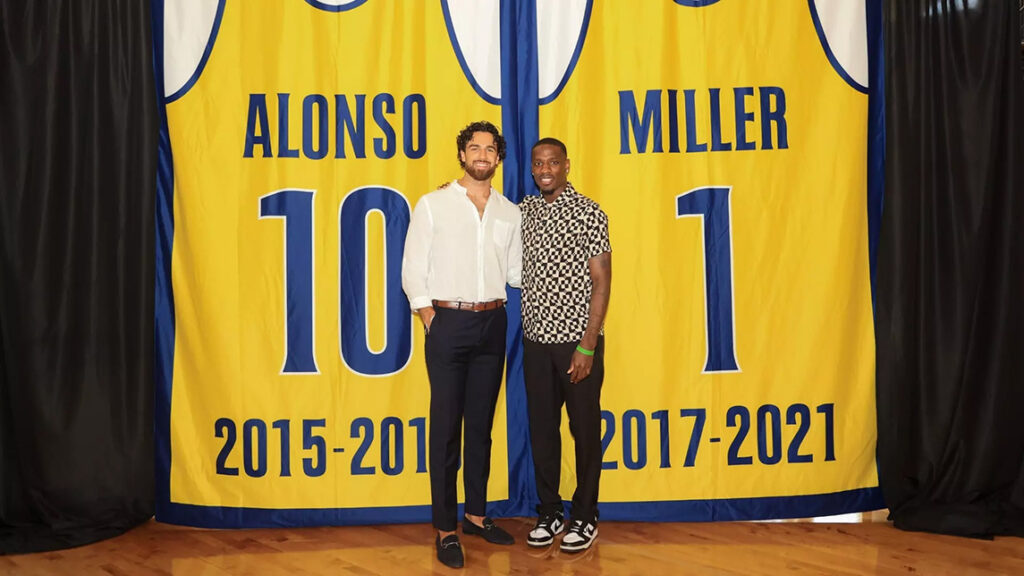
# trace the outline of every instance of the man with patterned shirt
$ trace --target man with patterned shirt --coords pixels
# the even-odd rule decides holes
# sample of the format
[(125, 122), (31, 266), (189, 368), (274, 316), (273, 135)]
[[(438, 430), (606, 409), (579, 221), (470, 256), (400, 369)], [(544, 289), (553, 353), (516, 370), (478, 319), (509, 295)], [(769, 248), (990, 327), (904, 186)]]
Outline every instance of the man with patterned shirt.
[(570, 165), (565, 144), (553, 138), (543, 138), (532, 148), (532, 174), (541, 195), (525, 197), (521, 203), (523, 252), (522, 309), (524, 344), (524, 370), (535, 477), (540, 501), (537, 524), (527, 537), (530, 546), (548, 546), (565, 527), (562, 499), (559, 493), (561, 453), (560, 420), (564, 403), (575, 444), (577, 487), (572, 499), (571, 522), (559, 548), (567, 553), (588, 549), (598, 536), (598, 489), (602, 460), (600, 394), (604, 373), (603, 323), (610, 297), (611, 259), (607, 216), (595, 202), (577, 192), (567, 180)]

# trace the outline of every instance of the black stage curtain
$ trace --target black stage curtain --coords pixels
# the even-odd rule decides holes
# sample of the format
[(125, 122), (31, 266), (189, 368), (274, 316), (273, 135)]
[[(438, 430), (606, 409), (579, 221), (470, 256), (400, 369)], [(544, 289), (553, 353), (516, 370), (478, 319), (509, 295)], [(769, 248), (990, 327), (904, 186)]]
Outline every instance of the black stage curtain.
[(157, 126), (148, 2), (133, 0), (0, 0), (0, 554), (71, 547), (116, 535), (148, 519), (153, 513), (153, 228)]
[(886, 199), (879, 247), (876, 311), (878, 417), (878, 457), (881, 486), (895, 525), (900, 528), (981, 537), (1003, 534), (1024, 535), (1024, 196), (1024, 91), (1021, 74), (1016, 0), (899, 0), (885, 3), (886, 125)]

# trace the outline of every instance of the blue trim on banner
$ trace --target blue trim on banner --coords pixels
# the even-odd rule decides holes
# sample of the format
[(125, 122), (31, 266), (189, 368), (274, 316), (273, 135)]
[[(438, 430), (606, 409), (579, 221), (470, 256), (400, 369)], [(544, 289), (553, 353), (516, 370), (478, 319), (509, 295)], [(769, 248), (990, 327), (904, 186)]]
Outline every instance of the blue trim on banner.
[[(186, 83), (178, 90), (173, 94), (167, 97), (166, 101), (171, 102), (175, 101), (189, 91), (198, 80), (202, 73), (212, 52), (212, 50), (217, 38), (226, 2), (226, 0), (219, 0), (217, 10), (208, 41), (201, 59), (192, 75)], [(160, 51), (161, 55), (160, 66), (161, 77), (160, 82), (162, 86), (163, 82), (163, 26), (163, 2), (161, 1), (161, 11), (159, 17), (160, 21), (160, 34), (161, 42)], [(154, 10), (153, 20), (155, 21), (157, 17)], [(163, 91), (159, 92), (162, 96)]]
[(550, 95), (544, 97), (539, 100), (539, 105), (545, 105), (553, 101), (558, 97), (572, 75), (579, 59), (581, 55), (588, 29), (592, 11), (593, 0), (587, 0), (587, 5), (585, 10), (584, 19), (580, 31), (579, 37), (572, 56), (566, 71), (558, 85)]
[[(538, 77), (536, 2), (502, 2), (500, 9), (502, 100), (502, 128), (507, 151), (503, 172), (504, 195), (514, 202), (519, 202), (528, 191), (534, 189), (530, 166), (530, 151), (539, 134)], [(519, 290), (508, 289), (508, 325), (506, 351), (506, 400), (509, 479), (509, 500), (491, 504), (492, 514), (499, 516), (533, 516), (533, 504), (537, 502), (532, 459), (529, 444), (529, 435), (522, 361), (522, 337)]]
[(884, 53), (884, 37), (882, 29), (882, 0), (866, 0), (869, 79), (869, 95), (867, 172), (868, 176), (867, 205), (869, 236), (869, 252), (872, 302), (874, 310), (877, 251), (881, 221), (884, 205), (885, 166), (886, 134), (885, 128)]
[[(253, 528), (311, 526), (340, 526), (397, 523), (430, 523), (431, 509), (429, 505), (395, 507), (315, 509), (275, 509), (201, 506), (171, 503), (157, 519), (162, 522), (206, 528)], [(462, 516), (464, 507), (460, 503), (457, 515)]]
[[(441, 0), (441, 5), (444, 17), (446, 28), (454, 51), (461, 68), (468, 81), (479, 96), (487, 102), (491, 104), (501, 104), (503, 99), (488, 94), (476, 80), (464, 56), (453, 26), (449, 8), (447, 0)], [(502, 62), (505, 63), (505, 53), (502, 49)], [(505, 2), (502, 2), (502, 14), (504, 11), (504, 6)]]
[(819, 18), (814, 1), (815, 0), (808, 0), (809, 8), (817, 35), (829, 62), (833, 68), (845, 82), (855, 89), (866, 94), (868, 93), (868, 88), (855, 81), (841, 65), (831, 49)]
[(154, 49), (153, 58), (159, 127), (157, 178), (157, 196), (155, 219), (156, 246), (154, 319), (155, 355), (154, 362), (155, 396), (154, 418), (156, 515), (159, 520), (168, 512), (170, 472), (170, 415), (175, 333), (175, 318), (171, 276), (171, 258), (174, 232), (173, 211), (173, 166), (164, 95), (164, 0), (153, 0), (151, 13)]
[(806, 518), (875, 510), (886, 508), (879, 488), (873, 487), (828, 494), (796, 496), (676, 501), (603, 503), (599, 505), (601, 520), (666, 522), (673, 521), (743, 521), (788, 518)]
[(328, 4), (315, 0), (305, 0), (309, 5), (320, 10), (337, 13), (350, 10), (358, 7), (365, 3), (368, 0), (357, 0), (351, 3), (342, 5), (336, 5)]
[(504, 195), (514, 202), (519, 202), (527, 193), (535, 193), (530, 163), (532, 145), (539, 139), (538, 72), (536, 5), (534, 1), (524, 2), (502, 2), (500, 23), (501, 43), (502, 127), (507, 146), (507, 153), (503, 174)]
[(688, 7), (705, 7), (714, 4), (720, 0), (674, 0), (677, 4)]
[[(602, 521), (649, 521), (653, 522), (698, 521), (744, 521), (786, 518), (805, 518), (884, 509), (885, 505), (879, 488), (873, 487), (827, 494), (775, 497), (678, 501), (630, 502), (602, 502), (599, 507)], [(251, 528), (324, 525), (339, 526), (390, 523), (422, 523), (430, 521), (430, 505), (393, 507), (317, 509), (273, 509), (201, 506), (181, 504), (165, 504), (163, 513), (157, 519), (164, 522), (207, 528)], [(521, 505), (501, 514), (494, 509), (510, 501), (491, 503), (490, 514), (496, 517), (533, 516), (534, 512)], [(463, 514), (463, 505), (459, 504), (458, 515)]]

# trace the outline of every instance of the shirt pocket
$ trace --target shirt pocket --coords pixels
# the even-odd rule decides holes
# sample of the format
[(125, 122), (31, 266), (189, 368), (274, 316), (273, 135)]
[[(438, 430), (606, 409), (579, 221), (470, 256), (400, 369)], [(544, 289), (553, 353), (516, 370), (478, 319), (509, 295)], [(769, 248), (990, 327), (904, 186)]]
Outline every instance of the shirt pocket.
[(512, 228), (511, 229), (512, 224), (510, 222), (502, 220), (495, 220), (493, 223), (493, 240), (496, 245), (503, 248), (508, 245)]

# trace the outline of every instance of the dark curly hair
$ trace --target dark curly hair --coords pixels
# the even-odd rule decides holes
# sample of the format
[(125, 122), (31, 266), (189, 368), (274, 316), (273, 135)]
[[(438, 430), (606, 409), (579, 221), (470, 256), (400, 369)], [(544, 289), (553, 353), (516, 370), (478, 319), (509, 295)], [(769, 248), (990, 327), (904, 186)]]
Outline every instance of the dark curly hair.
[(464, 152), (468, 143), (476, 132), (483, 132), (490, 133), (494, 138), (495, 143), (499, 160), (502, 161), (506, 158), (506, 143), (498, 128), (489, 122), (485, 121), (477, 121), (466, 126), (457, 136), (457, 156), (461, 168), (466, 168), (461, 156), (461, 152)]

